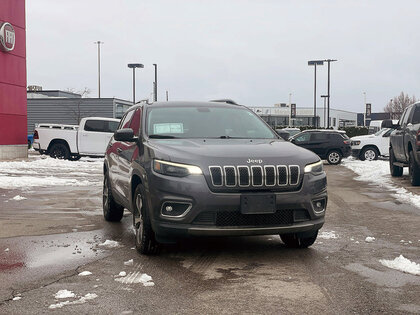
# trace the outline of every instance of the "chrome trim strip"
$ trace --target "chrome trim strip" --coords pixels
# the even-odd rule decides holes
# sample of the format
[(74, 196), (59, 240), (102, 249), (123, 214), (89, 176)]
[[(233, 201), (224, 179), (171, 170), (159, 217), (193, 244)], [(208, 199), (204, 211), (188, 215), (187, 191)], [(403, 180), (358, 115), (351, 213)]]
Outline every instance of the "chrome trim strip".
[[(277, 185), (281, 187), (287, 186), (289, 182), (289, 176), (288, 167), (285, 165), (277, 165), (277, 172), (278, 176), (277, 181)], [(279, 168), (282, 168), (286, 170), (286, 175), (285, 180), (286, 178), (286, 183), (284, 184), (280, 184), (280, 175)]]
[[(264, 172), (262, 166), (258, 165), (252, 165), (251, 167), (252, 181), (251, 179), (252, 185), (252, 186), (257, 187), (262, 187), (264, 183)], [(259, 168), (261, 171), (261, 185), (255, 185), (254, 182), (254, 176), (253, 169), (255, 168)]]
[[(222, 187), (224, 182), (224, 177), (223, 170), (221, 166), (209, 166), (209, 171), (211, 179), (213, 186), (218, 187)], [(211, 170), (212, 168), (216, 168), (220, 169), (221, 177), (221, 184), (219, 185), (215, 185), (214, 183), (213, 176)]]
[[(265, 186), (270, 187), (276, 186), (277, 180), (277, 174), (276, 167), (273, 165), (264, 165), (264, 180)], [(272, 185), (268, 185), (267, 182), (267, 177), (266, 170), (267, 168), (271, 168), (274, 169), (274, 183)]]
[[(251, 176), (249, 168), (247, 165), (239, 165), (237, 166), (238, 174), (238, 183), (239, 187), (249, 187), (251, 184)], [(246, 168), (248, 175), (248, 184), (246, 185), (241, 185), (241, 178), (240, 168)]]
[[(162, 217), (169, 218), (181, 218), (186, 216), (189, 211), (190, 211), (192, 207), (192, 203), (186, 202), (170, 201), (166, 201), (162, 204), (160, 214)], [(163, 212), (163, 208), (166, 203), (186, 204), (188, 204), (189, 205), (187, 209), (180, 215), (176, 216), (164, 215)]]
[[(223, 169), (225, 181), (225, 186), (228, 187), (235, 187), (237, 184), (237, 177), (236, 168), (234, 166), (228, 165), (227, 166), (223, 166)], [(234, 174), (234, 178), (235, 182), (234, 185), (228, 185), (227, 182), (226, 168), (229, 168), (227, 167), (233, 168), (234, 172), (235, 176)]]

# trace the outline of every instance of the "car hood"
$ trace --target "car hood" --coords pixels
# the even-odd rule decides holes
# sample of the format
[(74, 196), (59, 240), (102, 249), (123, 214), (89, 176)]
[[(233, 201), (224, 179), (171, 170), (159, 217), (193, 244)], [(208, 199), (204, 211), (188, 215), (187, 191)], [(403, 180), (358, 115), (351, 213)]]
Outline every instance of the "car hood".
[(373, 135), (369, 135), (357, 136), (353, 137), (349, 140), (361, 140), (374, 138), (378, 137), (376, 136), (372, 134)]
[(149, 139), (147, 145), (154, 150), (155, 158), (162, 159), (174, 162), (191, 164), (203, 166), (216, 165), (251, 165), (255, 164), (259, 165), (299, 165), (301, 166), (318, 161), (319, 157), (310, 151), (285, 141), (274, 139), (179, 139)]

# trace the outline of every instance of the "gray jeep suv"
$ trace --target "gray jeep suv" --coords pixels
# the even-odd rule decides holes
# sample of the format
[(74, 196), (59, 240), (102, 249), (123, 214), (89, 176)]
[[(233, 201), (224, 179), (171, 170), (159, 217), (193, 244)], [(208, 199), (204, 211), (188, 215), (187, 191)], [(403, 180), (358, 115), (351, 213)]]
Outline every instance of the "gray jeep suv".
[(150, 105), (132, 106), (123, 117), (118, 128), (108, 145), (104, 162), (103, 205), (104, 216), (107, 221), (120, 221), (125, 207), (133, 214), (133, 224), (136, 232), (135, 241), (137, 250), (143, 254), (152, 254), (157, 252), (161, 243), (172, 243), (180, 238), (190, 236), (219, 236), (279, 234), (287, 246), (304, 248), (313, 244), (323, 223), (327, 202), (326, 175), (319, 157), (313, 153), (281, 139), (264, 121), (245, 106), (212, 102), (160, 102)]

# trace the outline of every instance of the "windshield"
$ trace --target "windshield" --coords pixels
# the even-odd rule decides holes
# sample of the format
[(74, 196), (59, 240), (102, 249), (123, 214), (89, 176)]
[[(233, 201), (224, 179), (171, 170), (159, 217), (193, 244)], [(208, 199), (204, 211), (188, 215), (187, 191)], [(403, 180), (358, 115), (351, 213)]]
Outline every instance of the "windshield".
[(149, 108), (147, 119), (147, 134), (152, 138), (233, 138), (256, 139), (279, 139), (272, 130), (257, 116), (251, 111), (241, 107), (205, 106), (185, 106), (169, 107), (163, 107)]
[(380, 130), (373, 135), (378, 136), (380, 135), (387, 130), (389, 129), (382, 129)]

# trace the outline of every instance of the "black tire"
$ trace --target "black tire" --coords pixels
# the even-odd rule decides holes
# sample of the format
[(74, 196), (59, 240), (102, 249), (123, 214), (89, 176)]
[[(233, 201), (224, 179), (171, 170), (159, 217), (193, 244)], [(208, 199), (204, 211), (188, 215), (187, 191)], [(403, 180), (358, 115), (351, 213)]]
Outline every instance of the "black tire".
[(106, 174), (104, 175), (103, 192), (103, 212), (105, 220), (111, 222), (118, 222), (122, 219), (124, 211), (124, 207), (115, 202), (114, 197), (113, 199), (111, 188), (109, 182), (108, 175)]
[(289, 234), (280, 234), (280, 237), (283, 242), (287, 247), (292, 248), (306, 248), (310, 246), (314, 243), (316, 239), (318, 234), (318, 229), (313, 235), (302, 237), (295, 233)]
[(367, 160), (371, 161), (372, 160), (377, 160), (379, 155), (379, 154), (378, 150), (374, 147), (366, 147), (362, 149), (362, 150), (359, 157), (361, 161)]
[(334, 165), (340, 164), (342, 157), (342, 155), (340, 151), (336, 150), (332, 150), (328, 152), (327, 156), (327, 160), (329, 164)]
[(156, 240), (155, 234), (153, 230), (150, 222), (148, 205), (146, 199), (146, 192), (143, 186), (141, 184), (136, 187), (135, 192), (133, 198), (133, 223), (135, 231), (135, 246), (137, 250), (140, 254), (149, 255), (155, 255), (159, 253), (160, 247), (159, 243)]
[(28, 149), (30, 149), (32, 145), (31, 146), (31, 142), (32, 141), (28, 140)]
[(70, 152), (68, 148), (65, 144), (61, 143), (54, 143), (49, 150), (49, 154), (52, 158), (63, 159), (69, 159), (70, 157)]
[(415, 158), (414, 153), (415, 152), (411, 151), (409, 153), (409, 176), (412, 186), (420, 186), (420, 167), (416, 162)]
[(396, 166), (393, 164), (396, 160), (395, 161), (395, 156), (392, 148), (390, 148), (389, 151), (389, 160), (390, 172), (392, 177), (401, 177), (403, 173), (403, 168), (398, 166)]

